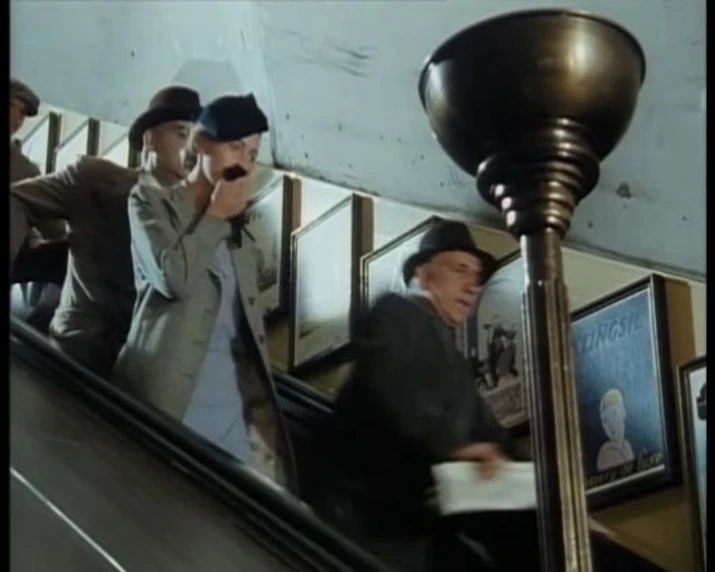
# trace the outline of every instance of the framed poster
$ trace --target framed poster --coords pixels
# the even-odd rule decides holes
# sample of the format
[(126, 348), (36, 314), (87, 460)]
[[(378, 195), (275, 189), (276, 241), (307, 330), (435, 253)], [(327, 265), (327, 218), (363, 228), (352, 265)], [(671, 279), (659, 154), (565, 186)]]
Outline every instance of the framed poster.
[(521, 255), (517, 251), (500, 261), (495, 272), (483, 287), (473, 313), (461, 329), (459, 346), (470, 363), (476, 382), (498, 421), (515, 435), (522, 435), (528, 431), (528, 402), (526, 390), (526, 378), (522, 308), (523, 302), (524, 274)]
[(78, 128), (55, 150), (54, 171), (60, 171), (75, 163), (84, 155), (96, 155), (99, 138), (99, 122), (93, 119), (89, 119)]
[(348, 348), (352, 337), (354, 320), (359, 307), (359, 269), (360, 257), (369, 250), (372, 240), (372, 201), (366, 198), (352, 195), (335, 206), (313, 222), (293, 232), (291, 249), (292, 269), (292, 283), (289, 354), (289, 370), (296, 374), (330, 356), (338, 355)]
[(115, 141), (100, 154), (101, 157), (117, 164), (123, 167), (129, 168), (132, 167), (132, 152), (127, 135), (126, 134)]
[(299, 226), (300, 208), (300, 180), (284, 174), (249, 202), (246, 218), (247, 222), (246, 231), (255, 241), (257, 248), (258, 280), (259, 296), (264, 309), (266, 321), (271, 321), (287, 312), (289, 303), (290, 279), (290, 244), (291, 232)]
[(668, 333), (665, 285), (661, 277), (654, 275), (624, 288), (574, 313), (572, 317), (573, 359), (579, 409), (587, 500), (590, 508), (602, 508), (678, 482), (680, 473)]
[(418, 250), (421, 239), (433, 224), (441, 219), (439, 217), (433, 216), (392, 240), (380, 248), (362, 257), (360, 264), (361, 306), (365, 308), (370, 308), (380, 296), (386, 292), (407, 293), (407, 286), (403, 283), (402, 270), (403, 264), (407, 258)]
[(53, 112), (48, 112), (22, 141), (22, 152), (31, 161), (37, 165), (43, 175), (52, 171), (52, 154), (59, 142), (60, 130), (60, 116)]
[(693, 520), (693, 536), (695, 547), (695, 559), (698, 571), (704, 572), (707, 568), (706, 563), (707, 480), (707, 445), (706, 422), (706, 357), (702, 356), (684, 365), (679, 368), (684, 444), (684, 461), (689, 487)]

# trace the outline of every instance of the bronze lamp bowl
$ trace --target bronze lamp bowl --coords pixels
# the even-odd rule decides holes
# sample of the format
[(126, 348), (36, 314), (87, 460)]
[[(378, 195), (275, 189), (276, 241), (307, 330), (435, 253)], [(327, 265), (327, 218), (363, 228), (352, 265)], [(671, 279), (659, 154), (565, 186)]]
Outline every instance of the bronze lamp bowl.
[[(586, 13), (563, 10), (535, 10), (511, 13), (478, 23), (456, 34), (439, 46), (424, 64), (419, 81), (419, 94), (434, 134), (446, 153), (467, 173), (478, 176), (481, 165), (495, 154), (502, 154), (501, 165), (540, 157), (543, 162), (559, 157), (582, 170), (582, 194), (589, 192), (598, 179), (598, 163), (614, 149), (630, 123), (645, 74), (645, 57), (636, 39), (619, 25)], [(483, 181), (478, 180), (480, 192), (488, 199), (489, 186), (498, 182), (500, 176), (492, 173)]]

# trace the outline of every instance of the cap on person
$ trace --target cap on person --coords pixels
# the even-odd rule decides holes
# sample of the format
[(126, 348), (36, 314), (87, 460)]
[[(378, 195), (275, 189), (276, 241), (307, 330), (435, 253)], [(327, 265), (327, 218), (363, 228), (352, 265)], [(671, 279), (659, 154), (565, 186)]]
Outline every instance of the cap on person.
[(204, 107), (196, 121), (196, 126), (204, 136), (215, 141), (224, 142), (240, 140), (251, 135), (260, 134), (268, 131), (269, 127), (267, 118), (258, 105), (252, 93), (245, 95), (228, 95), (220, 97), (211, 102)]
[(25, 110), (25, 116), (32, 117), (38, 115), (40, 102), (39, 98), (32, 89), (21, 81), (14, 79), (10, 79), (10, 99), (17, 99), (23, 102)]

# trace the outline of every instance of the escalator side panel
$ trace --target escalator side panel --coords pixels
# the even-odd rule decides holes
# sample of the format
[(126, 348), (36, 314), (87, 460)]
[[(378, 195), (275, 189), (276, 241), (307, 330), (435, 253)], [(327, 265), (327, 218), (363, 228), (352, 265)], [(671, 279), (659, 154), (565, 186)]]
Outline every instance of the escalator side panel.
[[(300, 502), (266, 486), (245, 467), (181, 426), (161, 412), (126, 393), (120, 388), (92, 374), (49, 345), (46, 338), (18, 320), (11, 318), (11, 354), (14, 365), (50, 391), (70, 399), (72, 403), (101, 420), (105, 431), (114, 432), (156, 461), (165, 469), (167, 462), (177, 468), (204, 492), (228, 507), (245, 532), (271, 553), (290, 565), (291, 569), (315, 572), (387, 572), (388, 568), (325, 522), (318, 518)], [(52, 420), (52, 411), (48, 414), (49, 405), (38, 409)], [(83, 432), (75, 429), (74, 434)]]
[[(237, 520), (228, 508), (215, 499), (201, 492), (169, 467), (159, 461), (102, 421), (86, 407), (56, 388), (38, 379), (37, 374), (13, 358), (11, 362), (11, 466), (83, 530), (89, 532), (99, 545), (116, 558), (126, 570), (154, 572), (235, 571), (237, 567), (243, 570), (281, 571), (290, 569), (239, 529)], [(19, 544), (45, 541), (39, 534), (34, 538), (16, 538)]]
[(81, 570), (91, 572), (117, 572), (119, 569), (90, 543), (74, 530), (22, 482), (16, 478), (11, 478), (10, 487), (10, 570), (22, 571), (41, 570)]

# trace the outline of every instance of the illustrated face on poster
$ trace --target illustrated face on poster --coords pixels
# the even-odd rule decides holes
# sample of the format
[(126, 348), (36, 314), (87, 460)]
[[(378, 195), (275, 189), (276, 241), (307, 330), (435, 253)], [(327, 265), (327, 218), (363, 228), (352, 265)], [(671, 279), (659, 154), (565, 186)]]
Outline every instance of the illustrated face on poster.
[(691, 431), (693, 447), (693, 460), (696, 477), (696, 485), (699, 502), (701, 523), (704, 531), (706, 522), (707, 490), (707, 482), (706, 417), (705, 405), (706, 393), (706, 368), (703, 367), (690, 372), (688, 376), (688, 396), (690, 400), (689, 409), (692, 413), (691, 418), (692, 426), (687, 430)]
[(282, 260), (281, 235), (283, 231), (283, 219), (284, 195), (281, 182), (280, 187), (269, 192), (249, 209), (246, 229), (250, 235), (254, 237), (257, 248), (257, 267), (259, 296), (267, 313), (280, 307), (280, 271)]
[(365, 272), (365, 276), (367, 283), (367, 302), (371, 307), (380, 296), (388, 292), (392, 292), (403, 295), (407, 293), (407, 287), (404, 283), (402, 275), (403, 264), (408, 257), (418, 250), (420, 242), (428, 229), (426, 228), (402, 242), (397, 246), (367, 261)]
[(528, 407), (525, 389), (522, 312), (523, 266), (520, 257), (499, 268), (483, 287), (473, 313), (464, 327), (463, 342), (464, 352), (471, 365), (477, 383), (482, 394), (490, 405), (496, 417), (504, 427), (511, 428), (520, 425), (528, 420)]
[(344, 345), (350, 340), (351, 281), (353, 258), (352, 229), (353, 225), (352, 203), (348, 202), (315, 227), (298, 236), (296, 254), (297, 279), (296, 292), (295, 364), (299, 365), (318, 355)]
[(572, 327), (574, 367), (582, 431), (584, 465), (587, 492), (596, 492), (617, 483), (665, 470), (666, 466), (663, 420), (661, 409), (662, 400), (656, 340), (652, 332), (653, 316), (650, 290), (644, 290), (575, 320)]

